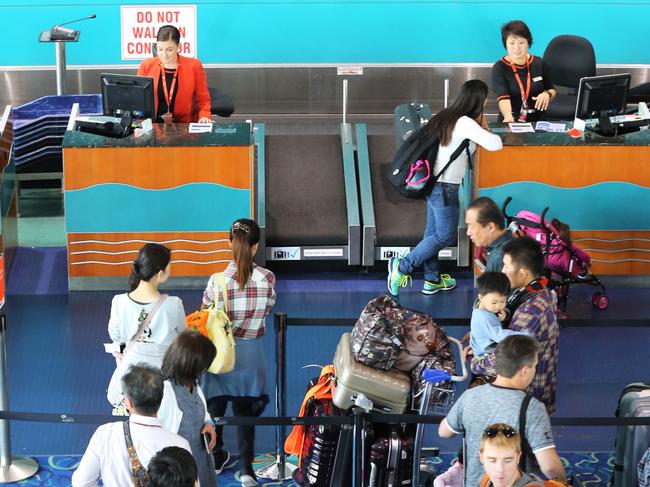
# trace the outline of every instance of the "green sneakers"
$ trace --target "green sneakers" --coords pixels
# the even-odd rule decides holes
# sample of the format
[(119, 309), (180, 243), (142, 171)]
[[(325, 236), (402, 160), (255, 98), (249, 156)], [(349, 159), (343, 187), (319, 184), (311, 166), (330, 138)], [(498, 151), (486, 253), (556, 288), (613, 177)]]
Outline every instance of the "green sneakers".
[(448, 274), (441, 274), (439, 281), (437, 283), (425, 280), (423, 288), (422, 293), (426, 295), (432, 295), (440, 291), (444, 291), (453, 289), (456, 285), (456, 281)]
[(408, 285), (410, 280), (412, 285), (411, 276), (401, 273), (399, 270), (400, 258), (396, 257), (390, 257), (388, 264), (388, 269), (387, 286), (391, 295), (398, 296), (399, 294), (400, 287), (405, 287)]
[[(399, 267), (401, 259), (398, 257), (391, 257), (388, 262), (388, 269), (387, 286), (390, 294), (396, 297), (398, 296), (401, 288), (412, 284), (411, 276), (403, 273), (399, 271)], [(456, 280), (452, 278), (449, 274), (441, 274), (439, 277), (439, 282), (433, 282), (425, 280), (423, 286), (422, 293), (426, 295), (432, 295), (440, 291), (446, 291), (455, 288), (456, 284)]]

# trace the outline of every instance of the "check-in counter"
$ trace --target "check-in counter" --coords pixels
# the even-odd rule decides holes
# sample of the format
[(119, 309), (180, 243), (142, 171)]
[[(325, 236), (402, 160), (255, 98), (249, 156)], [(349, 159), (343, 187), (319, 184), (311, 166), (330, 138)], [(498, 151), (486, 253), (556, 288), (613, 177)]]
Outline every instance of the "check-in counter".
[[(4, 272), (4, 277), (0, 281), (0, 287), (7, 278), (5, 270), (9, 271), (17, 245), (17, 233), (16, 198), (15, 184), (16, 178), (14, 161), (12, 155), (12, 148), (14, 136), (12, 107), (8, 105), (0, 113), (0, 260), (0, 272)], [(0, 292), (0, 296), (4, 299), (4, 288)]]
[(215, 124), (211, 133), (189, 134), (187, 124), (154, 125), (153, 133), (119, 139), (74, 131), (66, 132), (63, 143), (65, 218), (68, 254), (69, 290), (92, 289), (123, 289), (138, 249), (148, 242), (162, 243), (172, 249), (172, 276), (169, 280), (176, 286), (203, 286), (209, 275), (222, 270), (232, 257), (228, 244), (228, 233), (231, 223), (238, 218), (253, 218), (255, 190), (254, 171), (254, 155), (250, 124)]
[(589, 253), (593, 260), (593, 272), (597, 274), (650, 274), (650, 129), (615, 137), (604, 137), (589, 131), (576, 140), (565, 133), (511, 133), (502, 125), (494, 125), (493, 129), (502, 136), (504, 147), (502, 151), (492, 152), (480, 149), (476, 165), (474, 195), (491, 197), (500, 206), (508, 195), (513, 198), (508, 207), (508, 214), (515, 214), (523, 208), (539, 214), (548, 205), (547, 219), (556, 218), (571, 225), (573, 242)]

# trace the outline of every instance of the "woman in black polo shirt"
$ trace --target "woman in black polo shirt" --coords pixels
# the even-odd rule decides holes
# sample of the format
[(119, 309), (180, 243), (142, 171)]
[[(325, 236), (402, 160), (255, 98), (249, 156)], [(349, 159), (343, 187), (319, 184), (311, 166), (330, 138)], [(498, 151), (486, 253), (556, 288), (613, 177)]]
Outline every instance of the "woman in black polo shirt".
[(508, 53), (493, 65), (491, 73), (493, 91), (496, 93), (500, 112), (498, 121), (509, 122), (519, 121), (524, 122), (536, 121), (542, 119), (545, 111), (557, 94), (543, 59), (530, 54), (528, 50), (532, 43), (532, 36), (526, 24), (520, 20), (514, 20), (503, 25), (501, 29), (502, 41)]

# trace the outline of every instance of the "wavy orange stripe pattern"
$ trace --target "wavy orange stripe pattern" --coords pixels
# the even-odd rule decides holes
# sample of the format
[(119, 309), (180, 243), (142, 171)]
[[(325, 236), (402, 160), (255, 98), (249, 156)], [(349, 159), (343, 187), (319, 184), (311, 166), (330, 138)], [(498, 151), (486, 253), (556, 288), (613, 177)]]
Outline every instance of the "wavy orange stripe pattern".
[[(66, 191), (81, 189), (94, 185), (112, 183), (125, 184), (146, 189), (166, 189), (196, 182), (214, 183), (238, 189), (251, 189), (253, 183), (252, 168), (253, 146), (235, 147), (187, 147), (115, 148), (67, 148), (63, 150), (64, 166), (64, 182)], [(242, 168), (251, 168), (244, 172)]]
[(232, 253), (228, 247), (228, 232), (177, 232), (173, 233), (136, 233), (108, 234), (98, 233), (68, 234), (68, 257), (70, 277), (110, 276), (129, 275), (131, 268), (131, 263), (135, 258), (139, 249), (147, 242), (161, 243), (172, 249), (172, 274), (186, 276), (206, 276), (223, 270), (232, 258)]

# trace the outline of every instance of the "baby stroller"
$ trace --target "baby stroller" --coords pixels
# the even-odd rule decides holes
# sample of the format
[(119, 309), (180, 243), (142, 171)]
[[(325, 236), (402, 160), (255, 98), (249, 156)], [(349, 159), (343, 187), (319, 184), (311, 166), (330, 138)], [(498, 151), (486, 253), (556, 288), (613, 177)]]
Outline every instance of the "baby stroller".
[(524, 209), (515, 216), (508, 216), (506, 209), (512, 198), (508, 196), (503, 205), (502, 210), (510, 230), (517, 236), (529, 236), (540, 243), (545, 259), (546, 272), (552, 287), (556, 292), (558, 301), (557, 305), (559, 316), (566, 319), (566, 308), (570, 284), (587, 284), (600, 287), (600, 291), (594, 293), (591, 298), (592, 305), (598, 309), (603, 310), (608, 307), (609, 301), (604, 284), (589, 270), (591, 258), (587, 253), (562, 239), (560, 230), (544, 218), (550, 208), (545, 207), (540, 216)]

